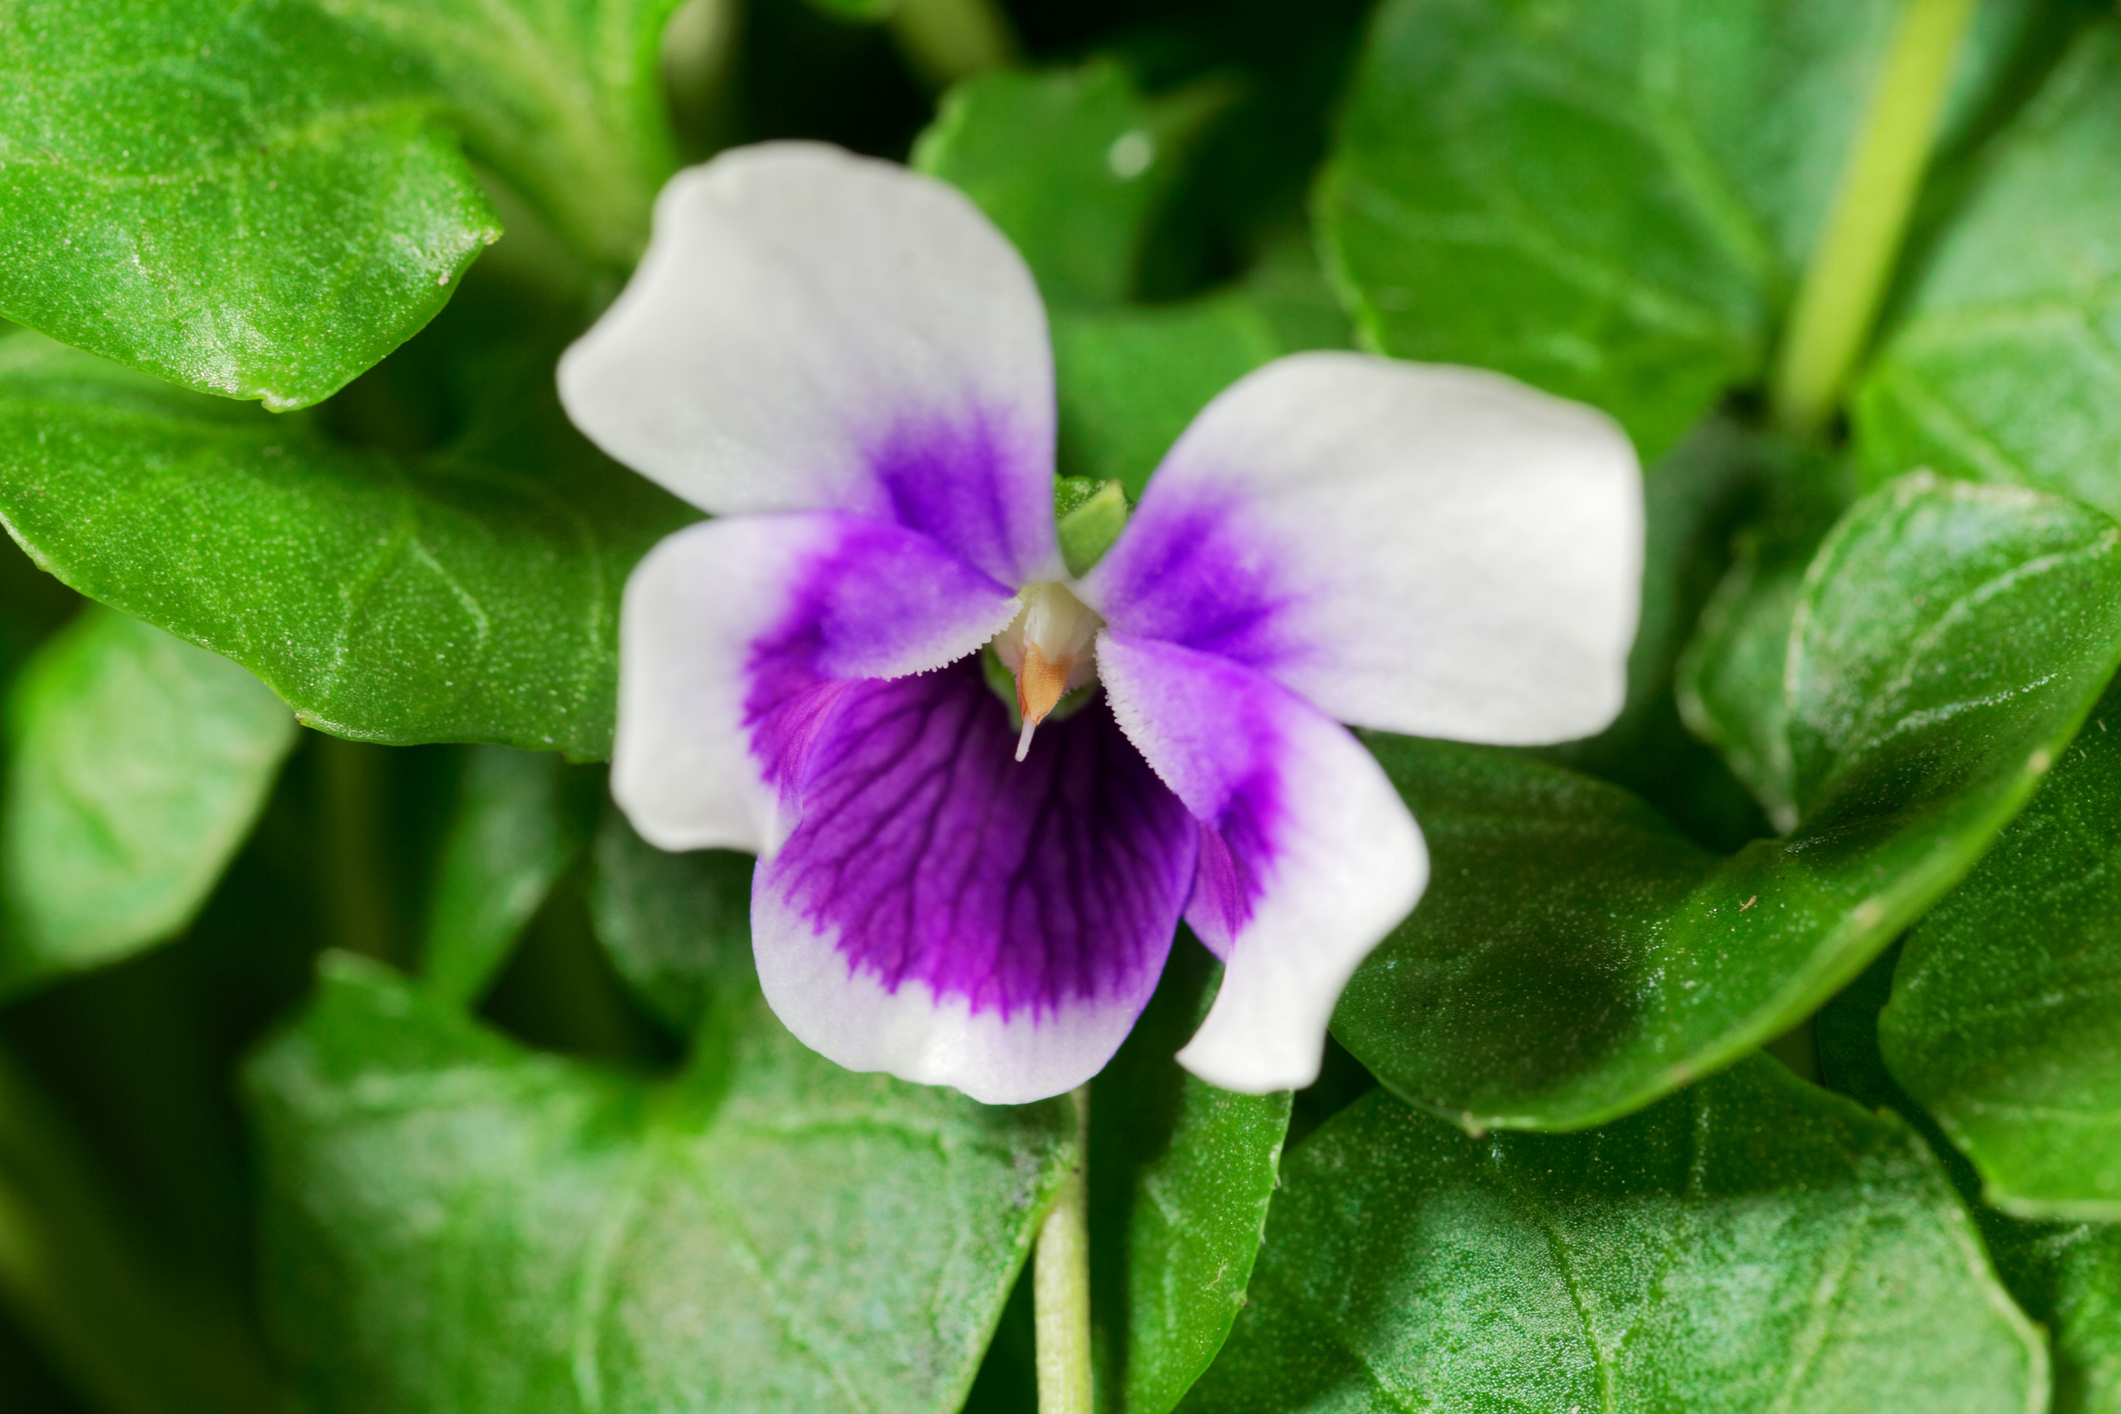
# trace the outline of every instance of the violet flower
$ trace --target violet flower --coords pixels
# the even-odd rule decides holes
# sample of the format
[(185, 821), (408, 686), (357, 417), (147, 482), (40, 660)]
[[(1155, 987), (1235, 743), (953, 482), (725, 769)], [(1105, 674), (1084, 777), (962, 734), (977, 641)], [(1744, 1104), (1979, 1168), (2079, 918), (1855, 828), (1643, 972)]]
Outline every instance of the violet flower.
[[(1640, 476), (1628, 441), (1604, 416), (1489, 373), (1342, 353), (1303, 353), (1263, 367), (1216, 398), (1170, 451), (1117, 540), (1087, 574), (1070, 575), (1056, 534), (1053, 366), (1039, 293), (1020, 257), (969, 201), (939, 181), (815, 144), (772, 144), (732, 152), (672, 180), (658, 202), (652, 247), (620, 299), (561, 362), (560, 389), (573, 420), (613, 456), (717, 517), (667, 538), (634, 571), (623, 606), (613, 791), (639, 832), (661, 848), (754, 850), (753, 943), (764, 995), (797, 1037), (838, 1062), (1013, 1104), (1068, 1091), (1105, 1065), (1154, 990), (1181, 916), (1227, 967), (1210, 1014), (1178, 1059), (1213, 1084), (1254, 1093), (1302, 1085), (1316, 1076), (1329, 1014), (1354, 967), (1417, 903), (1428, 869), (1420, 831), (1373, 758), (1343, 724), (1470, 741), (1536, 744), (1588, 735), (1616, 714), (1636, 617), (1642, 540)], [(1015, 675), (1014, 705), (992, 687), (983, 652)]]

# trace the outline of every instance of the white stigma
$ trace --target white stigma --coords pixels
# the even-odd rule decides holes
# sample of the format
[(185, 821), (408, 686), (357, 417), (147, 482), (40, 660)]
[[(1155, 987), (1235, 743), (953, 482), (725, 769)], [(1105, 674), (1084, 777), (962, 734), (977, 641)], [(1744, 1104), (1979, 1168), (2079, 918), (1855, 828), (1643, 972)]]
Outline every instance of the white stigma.
[(1025, 760), (1036, 728), (1066, 694), (1095, 681), (1095, 635), (1104, 622), (1060, 583), (1048, 582), (1027, 586), (1022, 592), (1023, 610), (994, 640), (995, 653), (1016, 678), (1018, 707), (1023, 722), (1015, 759)]

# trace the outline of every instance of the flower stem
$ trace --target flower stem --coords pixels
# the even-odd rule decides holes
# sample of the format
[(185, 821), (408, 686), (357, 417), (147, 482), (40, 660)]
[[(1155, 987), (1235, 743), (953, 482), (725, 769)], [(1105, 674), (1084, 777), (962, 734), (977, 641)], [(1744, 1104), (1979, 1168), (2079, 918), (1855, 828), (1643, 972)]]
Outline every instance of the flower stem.
[(1975, 7), (1974, 0), (1904, 0), (1885, 62), (1839, 185), (1823, 235), (1806, 275), (1774, 372), (1771, 394), (1778, 423), (1805, 437), (1817, 432), (1833, 413), (1878, 311), (1934, 140), (1956, 54)]
[(1018, 44), (1008, 19), (994, 0), (902, 0), (890, 15), (889, 25), (905, 58), (927, 83), (939, 91), (959, 81), (1015, 62)]
[(390, 914), (386, 898), (387, 879), (381, 855), (383, 794), (382, 763), (387, 749), (319, 733), (316, 740), (322, 816), (319, 839), (322, 846), (323, 892), (336, 946), (397, 965)]
[(1063, 1181), (1038, 1237), (1034, 1261), (1034, 1297), (1039, 1414), (1093, 1414), (1093, 1386), (1091, 1361), (1087, 1213), (1088, 1104), (1090, 1088), (1086, 1085), (1070, 1093), (1076, 1118), (1076, 1162)]

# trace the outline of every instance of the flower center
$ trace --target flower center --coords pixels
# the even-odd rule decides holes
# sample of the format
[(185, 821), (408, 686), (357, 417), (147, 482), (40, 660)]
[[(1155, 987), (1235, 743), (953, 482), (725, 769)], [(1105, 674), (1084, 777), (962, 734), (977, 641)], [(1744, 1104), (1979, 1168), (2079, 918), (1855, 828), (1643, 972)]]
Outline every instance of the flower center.
[(1096, 681), (1094, 640), (1104, 621), (1058, 582), (1047, 582), (1028, 586), (1021, 592), (1025, 607), (992, 643), (997, 657), (1015, 678), (1017, 706), (1023, 722), (1015, 759), (1025, 760), (1035, 729), (1067, 694)]

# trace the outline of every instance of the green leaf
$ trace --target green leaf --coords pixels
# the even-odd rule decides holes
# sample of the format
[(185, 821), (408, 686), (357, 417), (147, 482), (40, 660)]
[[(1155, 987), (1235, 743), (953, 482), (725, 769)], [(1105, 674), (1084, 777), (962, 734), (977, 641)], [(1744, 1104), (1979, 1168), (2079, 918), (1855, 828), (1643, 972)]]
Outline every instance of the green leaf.
[(2121, 1414), (2121, 1226), (2089, 1224), (2063, 1226), (2021, 1223), (1998, 1217), (1982, 1224), (1998, 1268), (2029, 1315), (2049, 1330), (2053, 1346), (2055, 1396), (2052, 1414)]
[(1198, 1028), (1221, 971), (1202, 947), (1182, 935), (1154, 998), (1117, 1055), (1093, 1083), (1090, 1104), (1090, 1182), (1093, 1308), (1103, 1330), (1108, 1407), (1124, 1414), (1166, 1414), (1214, 1359), (1241, 1308), (1276, 1184), (1279, 1157), (1292, 1106), (1288, 1092), (1255, 1097), (1220, 1090), (1185, 1072), (1172, 1058)]
[[(1612, 412), (1653, 459), (1733, 386), (1759, 379), (1775, 329), (1821, 228), (1899, 5), (1893, 0), (1741, 0), (1709, 6), (1642, 0), (1389, 0), (1374, 22), (1315, 209), (1328, 261), (1367, 340), (1394, 356), (1489, 366)], [(1994, 3), (1962, 60), (1950, 129), (1958, 131), (1987, 98), (2035, 6)]]
[(560, 877), (577, 856), (583, 843), (568, 806), (565, 765), (554, 755), (480, 746), (467, 755), (455, 816), (443, 845), (429, 918), (422, 979), (431, 995), (463, 1007), (475, 1003), (493, 980), (511, 948)]
[(1966, 1213), (1927, 1149), (1892, 1115), (1869, 1115), (1758, 1058), (1608, 1129), (1578, 1136), (1469, 1136), (1376, 1095), (1355, 1104), (1292, 1153), (1247, 1307), (1224, 1353), (1185, 1407), (1206, 1414), (1329, 1408), (1336, 1411), (1682, 1409), (1694, 1414), (1780, 1410), (1992, 1414), (2045, 1409), (2049, 1367), (2037, 1332), (2000, 1291)]
[(2121, 361), (2115, 354), (2117, 320), (2121, 320), (2121, 240), (2112, 217), (2121, 204), (2121, 171), (2111, 159), (2121, 139), (2121, 27), (2106, 22), (2087, 29), (2074, 51), (1994, 152), (1922, 272), (1864, 387), (1855, 410), (1859, 449), (1871, 476), (1882, 478), (1915, 466), (1979, 480), (2032, 485), (2072, 496), (2121, 515)]
[(443, 128), (428, 85), (360, 52), (357, 38), (312, 6), (236, 6), (200, 0), (144, 5), (118, 0), (5, 0), (0, 5), (0, 209), (0, 313), (74, 344), (196, 388), (288, 409), (320, 401), (416, 331), (445, 303), (457, 277), (500, 230), (474, 173)]
[(645, 248), (654, 196), (677, 165), (657, 64), (663, 30), (679, 0), (307, 0), (345, 26), (350, 46), (366, 56), (369, 83), (384, 65), (417, 75), (473, 158), (503, 176), (581, 257), (615, 271), (625, 271)]
[(1246, 292), (1232, 291), (1170, 306), (1090, 312), (1054, 311), (1052, 322), (1058, 396), (1059, 461), (1063, 474), (1121, 482), (1130, 498), (1138, 499), (1156, 466), (1199, 411), (1227, 386), (1285, 351), (1265, 316)]
[(332, 953), (313, 1009), (249, 1068), (250, 1104), (263, 1141), (266, 1195), (264, 1285), (268, 1319), (315, 1408), (476, 1411), (666, 1409), (950, 1411), (960, 1404), (1050, 1195), (1075, 1152), (1064, 1106), (983, 1107), (945, 1090), (846, 1072), (794, 1042), (751, 991), (726, 998), (685, 1075), (654, 1085), (521, 1048), (417, 992), (376, 964)]
[(0, 296), (0, 312), (85, 349), (198, 389), (290, 409), (322, 400), (422, 327), (500, 226), (465, 152), (510, 183), (589, 261), (623, 270), (645, 242), (650, 201), (676, 161), (662, 116), (654, 62), (660, 29), (677, 0), (365, 0), (294, 0), (234, 6), (214, 0), (0, 0)]
[(11, 929), (0, 934), (0, 992), (113, 960), (178, 933), (195, 914), (256, 820), (296, 734), (290, 712), (270, 691), (240, 667), (122, 614), (92, 608), (40, 650), (15, 685), (9, 704), (10, 759), (0, 846)]
[(2121, 694), (2110, 692), (2033, 800), (1963, 883), (1941, 901), (1908, 937), (1880, 1023), (1880, 1042), (1893, 1075), (1931, 1114), (1982, 1174), (1986, 1200), (2020, 1217), (2121, 1220), (2121, 1033), (2115, 1026), (2115, 997), (2121, 982), (2121, 781)]
[[(2121, 1227), (2086, 1224), (2063, 1225), (2020, 1221), (1984, 1206), (1974, 1214), (2001, 1277), (2022, 1310), (2051, 1333), (2055, 1393), (2053, 1414), (2121, 1414)], [(1980, 1180), (1966, 1160), (1888, 1071), (1879, 1048), (1879, 1014), (1888, 1001), (1901, 947), (1888, 949), (1818, 1015), (1819, 1059), (1828, 1084), (1868, 1108), (1888, 1108), (1905, 1117), (1942, 1160), (1948, 1177), (1969, 1203), (1979, 1198)]]
[(1095, 61), (1078, 68), (1037, 73), (999, 72), (955, 86), (914, 148), (913, 165), (964, 190), (1012, 241), (1031, 268), (1049, 305), (1107, 304), (1128, 299), (1135, 291), (1137, 268), (1152, 225), (1178, 176), (1184, 149), (1229, 100), (1220, 85), (1197, 86), (1155, 101), (1143, 98), (1123, 71), (1109, 62)]
[(1717, 859), (1624, 791), (1507, 751), (1378, 737), (1372, 745), (1423, 827), (1432, 855), (1432, 884), (1412, 916), (1356, 974), (1335, 1018), (1335, 1035), (1405, 1100), (1476, 1127), (1577, 1128), (1624, 1114), (1730, 1061), (1801, 1021), (1966, 873), (2064, 748), (2121, 659), (2121, 528), (2089, 509), (2039, 493), (1910, 476), (1851, 509), (1813, 561), (1798, 602), (1785, 680), (1798, 829)]
[(1600, 777), (1644, 797), (1697, 842), (1731, 850), (1764, 832), (1758, 810), (1712, 748), (1693, 736), (1682, 722), (1674, 689), (1675, 676), (1689, 633), (1732, 561), (1732, 541), (1736, 528), (1758, 512), (1764, 489), (1780, 483), (1788, 467), (1779, 443), (1728, 418), (1708, 418), (1643, 473), (1645, 537), (1640, 619), (1628, 660), (1626, 701), (1615, 720), (1595, 737), (1540, 750), (1538, 756)]
[(1675, 692), (1682, 719), (1697, 738), (1718, 748), (1731, 771), (1750, 789), (1777, 831), (1785, 833), (1796, 827), (1798, 816), (1788, 734), (1789, 723), (1784, 681), (1793, 616), (1802, 596), (1806, 571), (1821, 541), (1848, 504), (1840, 466), (1792, 454), (1772, 479), (1768, 511), (1738, 536), (1733, 563), (1704, 609), (1676, 669)]
[(559, 414), (546, 349), (527, 345), (487, 382), (490, 407), (441, 452), (415, 461), (330, 443), (312, 425), (179, 390), (25, 333), (0, 337), (0, 521), (40, 564), (74, 588), (233, 659), (264, 679), (310, 726), (371, 742), (485, 741), (596, 759), (608, 752), (614, 709), (616, 608), (625, 577), (645, 549), (696, 513), (591, 450)]
[(750, 905), (753, 856), (730, 851), (665, 852), (640, 839), (616, 807), (606, 809), (594, 845), (595, 876), (590, 902), (596, 935), (618, 973), (658, 1018), (683, 1035), (697, 1029), (711, 1000), (749, 976), (751, 969)]

